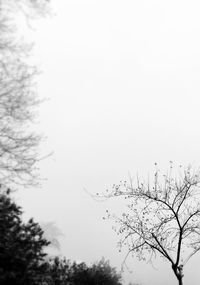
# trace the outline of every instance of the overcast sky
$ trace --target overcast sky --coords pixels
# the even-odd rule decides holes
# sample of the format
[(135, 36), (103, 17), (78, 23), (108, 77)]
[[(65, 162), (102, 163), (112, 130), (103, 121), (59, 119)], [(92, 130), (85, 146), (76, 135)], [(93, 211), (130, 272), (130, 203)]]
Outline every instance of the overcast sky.
[[(144, 178), (153, 171), (154, 162), (158, 163), (163, 171), (167, 170), (170, 159), (177, 165), (181, 164), (186, 165), (190, 163), (195, 166), (200, 166), (200, 131), (199, 127), (200, 117), (200, 19), (199, 15), (200, 7), (199, 1), (171, 0), (166, 1), (154, 0), (123, 0), (89, 0), (57, 0), (52, 3), (54, 16), (41, 21), (35, 33), (35, 59), (43, 72), (38, 81), (38, 91), (40, 96), (50, 98), (40, 107), (40, 128), (48, 138), (43, 147), (43, 152), (54, 150), (53, 156), (41, 163), (42, 176), (47, 178), (41, 189), (20, 191), (20, 198), (27, 215), (34, 216), (39, 222), (54, 221), (64, 235), (61, 239), (61, 253), (68, 258), (88, 262), (98, 260), (103, 256), (111, 260), (111, 264), (119, 268), (126, 252), (119, 254), (116, 247), (117, 238), (112, 230), (112, 223), (103, 221), (102, 218), (107, 208), (117, 212), (121, 203), (114, 200), (101, 203), (93, 200), (84, 189), (91, 193), (101, 192), (118, 182), (138, 173)], [(156, 270), (150, 265), (141, 264), (135, 259), (128, 259), (129, 268), (133, 273), (124, 275), (127, 280), (137, 281), (144, 285), (173, 285), (177, 283), (168, 265), (160, 261), (155, 263)], [(200, 255), (185, 268), (185, 285), (198, 285), (200, 280), (199, 267)]]

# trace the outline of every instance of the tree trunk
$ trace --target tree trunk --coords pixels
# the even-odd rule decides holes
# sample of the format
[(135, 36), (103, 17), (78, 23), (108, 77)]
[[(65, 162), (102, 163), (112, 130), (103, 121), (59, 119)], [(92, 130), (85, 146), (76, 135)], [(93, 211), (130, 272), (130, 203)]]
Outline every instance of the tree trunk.
[(183, 275), (184, 277), (183, 270), (183, 266), (181, 263), (178, 267), (176, 264), (172, 264), (172, 268), (176, 277), (178, 280), (178, 285), (183, 285)]
[(177, 271), (176, 267), (175, 269), (173, 268), (174, 273), (176, 277), (178, 280), (178, 285), (183, 285), (183, 275), (184, 277), (183, 272), (183, 268), (181, 267), (179, 267)]
[(183, 278), (181, 277), (179, 278), (178, 279), (179, 285), (183, 285)]

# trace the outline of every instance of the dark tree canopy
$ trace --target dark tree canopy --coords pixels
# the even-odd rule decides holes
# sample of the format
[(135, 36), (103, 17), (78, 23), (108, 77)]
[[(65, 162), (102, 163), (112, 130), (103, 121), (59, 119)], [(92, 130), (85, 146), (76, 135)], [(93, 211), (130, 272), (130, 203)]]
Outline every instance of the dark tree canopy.
[(47, 263), (46, 280), (45, 280), (47, 284), (58, 285), (81, 285), (85, 284), (90, 285), (121, 285), (121, 274), (117, 273), (116, 269), (110, 266), (109, 262), (103, 259), (98, 262), (93, 264), (89, 267), (85, 262), (79, 263), (73, 262), (72, 264), (69, 260), (57, 258), (51, 260)]
[(7, 285), (11, 284), (22, 285), (33, 285), (40, 284), (39, 282), (44, 271), (44, 258), (46, 255), (43, 250), (49, 243), (43, 236), (43, 232), (39, 225), (31, 218), (26, 224), (22, 220), (22, 212), (20, 207), (12, 200), (8, 190), (5, 194), (0, 194), (0, 285)]
[(81, 285), (85, 284), (90, 285), (121, 285), (121, 275), (117, 272), (115, 268), (110, 266), (109, 261), (103, 259), (89, 266), (85, 262), (80, 263), (72, 262), (63, 258), (56, 257), (54, 258), (47, 258), (47, 255), (44, 250), (51, 243), (44, 238), (44, 233), (39, 224), (32, 219), (28, 220), (28, 222), (23, 222), (22, 217), (22, 209), (14, 201), (11, 196), (10, 191), (2, 188), (0, 192), (0, 285), (7, 285), (13, 284), (18, 285)]
[(71, 264), (69, 260), (67, 260), (64, 258), (54, 257), (56, 258), (49, 258), (47, 262), (46, 261), (45, 276), (44, 281), (45, 281), (47, 285), (62, 285), (71, 284), (69, 283), (70, 279), (70, 270)]
[(125, 245), (129, 248), (127, 256), (131, 254), (143, 260), (147, 260), (151, 261), (153, 257), (159, 255), (169, 262), (176, 277), (180, 285), (183, 284), (183, 268), (190, 258), (200, 250), (200, 175), (199, 171), (194, 171), (190, 168), (183, 170), (180, 168), (178, 178), (173, 173), (173, 164), (171, 163), (170, 169), (166, 175), (161, 175), (160, 171), (156, 169), (152, 181), (144, 182), (137, 179), (137, 183), (130, 182), (130, 184), (124, 182), (114, 186), (114, 190), (107, 196), (112, 197), (116, 197), (121, 196), (127, 199), (128, 206), (126, 211), (122, 214), (121, 218), (113, 216), (117, 224), (116, 231), (121, 237), (119, 244), (121, 246)]
[[(90, 273), (93, 279), (93, 283), (92, 284), (97, 284), (114, 285), (121, 285), (121, 276), (116, 270), (114, 267), (111, 267), (109, 261), (104, 260), (106, 259), (101, 259), (100, 261), (92, 265), (90, 269)], [(95, 282), (96, 279), (96, 283)]]
[(74, 263), (72, 266), (72, 273), (73, 271), (72, 278), (72, 284), (77, 285), (85, 284), (92, 285), (100, 284), (109, 285), (121, 285), (121, 275), (117, 273), (116, 269), (110, 266), (109, 262), (103, 259), (98, 262), (94, 264), (89, 267), (84, 263), (76, 264)]

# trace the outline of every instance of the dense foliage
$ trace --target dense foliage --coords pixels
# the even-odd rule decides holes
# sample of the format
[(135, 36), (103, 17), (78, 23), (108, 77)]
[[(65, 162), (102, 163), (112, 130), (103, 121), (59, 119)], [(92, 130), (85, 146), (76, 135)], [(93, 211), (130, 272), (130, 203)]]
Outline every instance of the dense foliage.
[(22, 211), (12, 198), (9, 190), (5, 191), (1, 189), (0, 200), (0, 285), (7, 285), (11, 284), (20, 285), (81, 285), (85, 284), (90, 285), (121, 285), (121, 275), (117, 273), (116, 269), (110, 266), (109, 262), (103, 259), (89, 266), (84, 263), (85, 262), (79, 263), (74, 262), (72, 263), (64, 258), (47, 258), (44, 250), (50, 243), (43, 237), (43, 231), (38, 223), (31, 219), (27, 222), (23, 222), (22, 217)]
[(43, 236), (43, 232), (38, 223), (35, 223), (33, 219), (30, 219), (26, 224), (22, 220), (22, 210), (11, 198), (8, 191), (5, 193), (0, 195), (0, 285), (7, 284), (26, 285), (39, 284), (40, 276), (43, 272), (44, 265), (43, 262), (45, 255), (46, 255), (43, 250), (49, 243)]
[(116, 269), (110, 266), (109, 262), (102, 259), (100, 261), (89, 266), (85, 262), (79, 263), (75, 263), (77, 262), (70, 263), (70, 261), (65, 259), (60, 259), (57, 257), (54, 259), (49, 261), (47, 265), (46, 278), (46, 283), (56, 285), (68, 285), (66, 284), (75, 285), (81, 285), (85, 284), (90, 285), (121, 285), (121, 275), (117, 273)]

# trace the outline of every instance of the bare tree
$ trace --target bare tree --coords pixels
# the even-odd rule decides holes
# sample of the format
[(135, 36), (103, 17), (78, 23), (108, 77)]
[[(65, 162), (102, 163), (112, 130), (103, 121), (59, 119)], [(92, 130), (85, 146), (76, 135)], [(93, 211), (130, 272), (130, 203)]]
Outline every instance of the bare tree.
[(27, 57), (30, 49), (30, 45), (24, 43), (17, 38), (17, 24), (14, 15), (20, 11), (26, 17), (38, 14), (43, 10), (46, 1), (20, 0), (13, 1), (9, 0), (1, 0), (0, 3), (0, 183), (10, 185), (16, 184), (31, 185), (37, 183), (37, 169), (36, 165), (39, 159), (37, 148), (41, 137), (30, 131), (30, 127), (33, 121), (34, 115), (34, 108), (38, 103), (36, 88), (35, 83), (36, 68), (28, 64)]
[(128, 200), (127, 210), (120, 218), (109, 214), (108, 217), (114, 217), (117, 224), (116, 230), (120, 237), (119, 246), (127, 245), (128, 249), (127, 258), (130, 253), (141, 260), (152, 261), (152, 258), (159, 255), (169, 262), (176, 277), (179, 285), (183, 285), (183, 268), (190, 258), (200, 250), (200, 171), (192, 171), (191, 167), (180, 171), (177, 179), (173, 174), (173, 168), (171, 162), (170, 171), (165, 175), (161, 175), (158, 169), (155, 170), (154, 177), (151, 181), (143, 182), (138, 178), (134, 187), (133, 182), (122, 182), (118, 185), (115, 185), (108, 197), (124, 196)]

